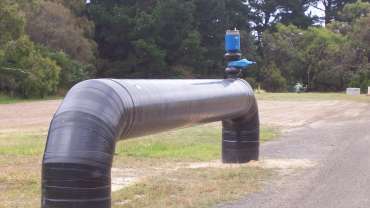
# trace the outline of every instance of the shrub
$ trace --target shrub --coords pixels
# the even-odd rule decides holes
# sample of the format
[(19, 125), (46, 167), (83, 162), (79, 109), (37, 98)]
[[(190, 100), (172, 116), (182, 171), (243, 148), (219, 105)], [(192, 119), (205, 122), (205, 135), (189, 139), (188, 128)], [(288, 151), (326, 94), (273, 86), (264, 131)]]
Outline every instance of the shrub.
[(21, 38), (15, 41), (10, 41), (6, 46), (2, 69), (7, 71), (8, 86), (1, 86), (2, 88), (20, 95), (24, 97), (43, 97), (56, 92), (59, 80), (60, 67), (52, 60), (42, 55), (40, 51), (36, 49), (35, 45), (31, 42), (27, 36), (22, 36)]
[(262, 84), (263, 89), (270, 92), (277, 92), (286, 91), (287, 89), (287, 82), (285, 78), (282, 75), (280, 71), (275, 64), (273, 64), (264, 68), (262, 73), (264, 78)]
[(85, 65), (77, 61), (71, 59), (68, 55), (63, 52), (51, 52), (49, 51), (46, 55), (51, 59), (55, 61), (57, 65), (61, 68), (59, 80), (59, 88), (65, 89), (69, 89), (71, 87), (75, 84), (90, 77), (90, 73), (92, 66)]
[(250, 84), (253, 89), (256, 89), (258, 86), (258, 84), (255, 78), (251, 77), (248, 77), (244, 79)]
[(48, 58), (45, 58), (38, 55), (29, 58), (30, 63), (27, 68), (29, 73), (26, 79), (23, 80), (21, 84), (21, 92), (24, 97), (44, 97), (51, 94), (54, 94), (57, 90), (59, 80), (59, 76), (60, 68), (55, 62)]
[[(351, 80), (349, 84), (349, 87), (352, 87), (361, 88), (361, 90), (364, 94), (365, 93), (368, 91), (368, 87), (370, 86), (370, 70), (365, 68), (366, 69), (361, 69), (360, 71), (353, 75)], [(370, 69), (370, 66), (368, 66), (369, 67)]]

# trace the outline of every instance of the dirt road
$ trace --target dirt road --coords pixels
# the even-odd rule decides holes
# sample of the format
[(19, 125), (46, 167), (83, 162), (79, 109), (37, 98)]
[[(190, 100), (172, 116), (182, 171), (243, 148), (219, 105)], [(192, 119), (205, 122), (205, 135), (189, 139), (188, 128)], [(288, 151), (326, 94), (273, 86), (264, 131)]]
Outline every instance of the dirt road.
[(0, 132), (17, 131), (47, 131), (50, 122), (53, 115), (56, 111), (61, 101), (59, 100), (51, 100), (49, 101), (27, 102), (23, 103), (11, 104), (0, 104)]
[[(285, 161), (287, 163), (301, 161), (302, 166), (297, 170), (282, 168), (278, 170), (279, 178), (272, 183), (267, 184), (262, 192), (251, 195), (244, 199), (237, 202), (218, 206), (220, 208), (366, 208), (370, 207), (370, 105), (352, 105), (350, 109), (340, 112), (334, 111), (328, 114), (324, 114), (300, 127), (285, 132), (280, 140), (269, 143), (262, 146), (261, 153), (263, 160)], [(292, 113), (286, 106), (287, 114)]]
[[(319, 120), (325, 117), (345, 114), (346, 116), (356, 118), (362, 110), (358, 110), (366, 106), (366, 104), (338, 101), (303, 102), (299, 101), (294, 102), (288, 101), (260, 101), (259, 104), (262, 124), (276, 126), (286, 129), (297, 127)], [(41, 130), (46, 131), (53, 115), (57, 109), (61, 101), (62, 100), (52, 100), (50, 101), (45, 101), (10, 104), (0, 104), (0, 133), (6, 131), (30, 131)]]

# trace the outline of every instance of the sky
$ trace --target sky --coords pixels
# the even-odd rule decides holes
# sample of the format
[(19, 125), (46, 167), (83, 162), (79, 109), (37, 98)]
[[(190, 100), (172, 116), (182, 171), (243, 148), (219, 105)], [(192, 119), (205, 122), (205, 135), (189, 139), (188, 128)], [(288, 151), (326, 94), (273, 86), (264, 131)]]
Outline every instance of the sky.
[[(324, 5), (323, 7), (322, 3), (319, 3), (318, 7), (322, 9), (322, 10), (312, 7), (310, 8), (308, 12), (312, 12), (312, 15), (316, 15), (320, 17), (324, 17), (325, 16), (325, 12), (323, 11), (324, 9)], [(323, 22), (322, 24), (324, 24)]]

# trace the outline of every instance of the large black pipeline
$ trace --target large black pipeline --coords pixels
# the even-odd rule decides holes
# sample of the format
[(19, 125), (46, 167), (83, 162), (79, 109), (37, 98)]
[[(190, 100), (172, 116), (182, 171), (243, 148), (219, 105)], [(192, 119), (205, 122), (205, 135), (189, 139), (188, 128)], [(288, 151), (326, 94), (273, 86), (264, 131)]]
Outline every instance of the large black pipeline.
[(52, 120), (50, 127), (43, 161), (42, 180), (42, 208), (111, 208), (111, 170), (115, 145), (118, 140), (142, 136), (180, 127), (223, 120), (222, 160), (226, 163), (242, 163), (258, 159), (259, 141), (259, 122), (257, 105), (251, 86), (244, 81), (231, 79), (225, 80), (121, 80), (101, 79), (99, 80), (90, 80), (79, 83), (70, 90)]

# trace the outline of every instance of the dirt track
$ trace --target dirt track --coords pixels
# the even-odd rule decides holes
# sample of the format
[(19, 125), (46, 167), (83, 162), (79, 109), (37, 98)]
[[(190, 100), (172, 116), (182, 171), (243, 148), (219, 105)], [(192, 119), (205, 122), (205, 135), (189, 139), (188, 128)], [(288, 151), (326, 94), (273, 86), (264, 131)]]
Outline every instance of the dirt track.
[[(295, 163), (299, 162), (300, 166), (297, 170), (289, 167), (278, 169), (278, 175), (277, 179), (267, 184), (262, 192), (252, 194), (237, 202), (218, 206), (218, 208), (332, 208), (370, 208), (370, 149), (370, 131), (369, 127), (370, 121), (370, 104), (365, 104), (339, 102), (341, 103), (322, 103), (321, 115), (315, 115), (312, 111), (316, 106), (300, 113), (305, 117), (301, 121), (307, 120), (305, 125), (285, 131), (280, 139), (261, 145), (261, 161), (282, 161), (288, 164), (293, 161)], [(279, 109), (289, 112), (286, 116), (282, 116), (280, 120), (295, 120), (296, 108), (287, 106), (279, 106)], [(335, 108), (330, 108), (331, 104), (335, 104)], [(262, 112), (266, 113), (266, 107)], [(272, 112), (269, 116), (275, 116)]]
[[(335, 118), (336, 115), (346, 116), (349, 118), (358, 116), (362, 109), (366, 104), (350, 102), (336, 101), (303, 102), (299, 101), (260, 101), (259, 104), (262, 124), (278, 126), (284, 129), (301, 126), (321, 119), (325, 117), (331, 117)], [(19, 131), (46, 131), (53, 115), (57, 109), (61, 101), (59, 100), (53, 100), (51, 101), (45, 101), (22, 103), (0, 105), (0, 132)]]
[(61, 101), (59, 100), (52, 100), (50, 101), (42, 101), (22, 103), (12, 104), (4, 104), (0, 105), (0, 132), (9, 131), (37, 131), (44, 130), (46, 131), (53, 115), (59, 105)]

